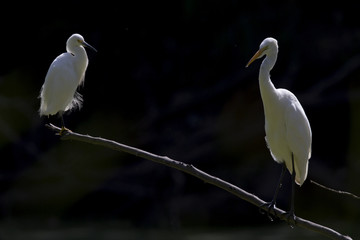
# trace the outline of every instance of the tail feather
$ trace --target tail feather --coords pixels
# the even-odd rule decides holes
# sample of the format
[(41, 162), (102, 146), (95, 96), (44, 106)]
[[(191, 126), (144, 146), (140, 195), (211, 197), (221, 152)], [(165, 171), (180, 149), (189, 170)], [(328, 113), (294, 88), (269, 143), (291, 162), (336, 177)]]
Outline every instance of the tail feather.
[(77, 92), (76, 91), (72, 100), (66, 108), (65, 111), (69, 111), (77, 109), (81, 109), (83, 101), (83, 98), (81, 94)]

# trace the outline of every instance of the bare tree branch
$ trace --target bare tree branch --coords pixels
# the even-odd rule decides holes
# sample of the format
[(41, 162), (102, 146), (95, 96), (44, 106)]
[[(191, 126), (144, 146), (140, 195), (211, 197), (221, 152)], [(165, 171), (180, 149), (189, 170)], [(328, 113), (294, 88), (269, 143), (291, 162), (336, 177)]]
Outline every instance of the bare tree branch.
[[(49, 124), (47, 127), (60, 135), (62, 140), (72, 140), (84, 142), (91, 144), (98, 145), (118, 151), (124, 152), (158, 163), (174, 168), (200, 179), (205, 182), (216, 186), (250, 203), (267, 211), (266, 206), (261, 206), (266, 202), (255, 195), (251, 194), (240, 188), (217, 177), (211, 175), (197, 168), (191, 164), (187, 164), (179, 161), (174, 160), (166, 156), (161, 156), (133, 147), (129, 146), (110, 140), (99, 137), (94, 137), (73, 132), (69, 130), (62, 131), (59, 127)], [(312, 230), (332, 239), (344, 239), (349, 240), (353, 238), (341, 234), (332, 229), (299, 217), (296, 217), (295, 221), (295, 225), (303, 228)], [(270, 212), (277, 215), (282, 221), (287, 221), (286, 212), (276, 207)]]
[(310, 180), (310, 182), (322, 188), (335, 193), (344, 195), (349, 196), (355, 199), (360, 200), (360, 197), (352, 193), (344, 191), (333, 189), (334, 188), (327, 187), (319, 183), (312, 180)]

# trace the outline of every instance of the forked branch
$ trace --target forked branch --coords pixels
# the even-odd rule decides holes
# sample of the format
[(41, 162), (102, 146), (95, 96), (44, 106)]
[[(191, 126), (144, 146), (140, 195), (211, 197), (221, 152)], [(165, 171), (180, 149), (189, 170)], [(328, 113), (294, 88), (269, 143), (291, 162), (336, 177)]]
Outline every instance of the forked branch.
[[(266, 207), (262, 205), (266, 202), (255, 195), (251, 194), (240, 188), (230, 183), (209, 174), (197, 168), (191, 164), (189, 164), (174, 160), (166, 156), (160, 156), (137, 148), (126, 145), (110, 140), (99, 137), (95, 137), (81, 134), (66, 130), (61, 133), (61, 140), (72, 140), (79, 141), (91, 144), (98, 145), (118, 151), (125, 152), (145, 159), (171, 167), (191, 175), (207, 183), (214, 185), (254, 205), (267, 211)], [(295, 224), (296, 226), (312, 230), (317, 232), (332, 239), (344, 239), (349, 240), (352, 238), (344, 235), (332, 229), (299, 217), (296, 217)], [(288, 221), (284, 211), (276, 207), (272, 210), (272, 214), (276, 213), (282, 221)], [(61, 130), (59, 127), (49, 124), (47, 127), (55, 132), (59, 135)]]

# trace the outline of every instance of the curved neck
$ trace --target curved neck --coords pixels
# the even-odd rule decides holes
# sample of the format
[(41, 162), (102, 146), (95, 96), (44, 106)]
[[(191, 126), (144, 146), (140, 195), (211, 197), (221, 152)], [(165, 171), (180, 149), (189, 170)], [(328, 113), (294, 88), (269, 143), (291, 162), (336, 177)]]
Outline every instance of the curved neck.
[(84, 74), (88, 64), (88, 60), (86, 51), (83, 46), (79, 46), (68, 50), (77, 60), (74, 62), (76, 62), (75, 67), (80, 71), (84, 71), (84, 72), (80, 73), (81, 75)]
[(265, 103), (264, 99), (268, 98), (274, 95), (275, 95), (275, 91), (276, 89), (271, 81), (270, 76), (270, 72), (274, 66), (277, 58), (277, 51), (275, 52), (271, 52), (267, 54), (261, 65), (259, 73), (259, 82), (261, 95), (263, 99), (264, 104)]

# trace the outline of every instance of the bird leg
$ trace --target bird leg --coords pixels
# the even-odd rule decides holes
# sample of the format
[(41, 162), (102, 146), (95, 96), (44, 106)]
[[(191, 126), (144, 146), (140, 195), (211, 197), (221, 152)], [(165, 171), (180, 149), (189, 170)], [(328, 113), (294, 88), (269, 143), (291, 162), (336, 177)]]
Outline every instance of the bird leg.
[(291, 227), (292, 229), (296, 224), (296, 217), (294, 213), (294, 204), (295, 186), (295, 175), (294, 162), (294, 158), (292, 153), (292, 176), (291, 174), (292, 182), (291, 196), (290, 205), (290, 210), (286, 213), (284, 214), (286, 218), (288, 223)]
[(65, 133), (70, 131), (71, 132), (71, 130), (69, 130), (69, 129), (65, 127), (65, 125), (63, 117), (63, 112), (59, 112), (59, 113), (61, 120), (61, 126), (62, 124), (61, 129), (58, 134), (60, 136), (61, 136)]
[[(276, 200), (280, 189), (282, 185), (282, 181), (284, 176), (285, 170), (286, 172), (286, 167), (285, 163), (283, 163), (282, 168), (281, 174), (279, 179), (278, 184), (273, 197), (272, 201), (270, 202), (265, 203), (260, 206), (260, 213), (263, 214), (267, 213), (267, 215), (271, 222), (272, 221), (273, 221), (272, 217), (270, 216), (271, 210), (273, 210), (276, 204)], [(274, 216), (277, 217), (275, 210), (274, 212)], [(266, 211), (263, 211), (263, 207), (267, 209)]]

